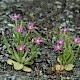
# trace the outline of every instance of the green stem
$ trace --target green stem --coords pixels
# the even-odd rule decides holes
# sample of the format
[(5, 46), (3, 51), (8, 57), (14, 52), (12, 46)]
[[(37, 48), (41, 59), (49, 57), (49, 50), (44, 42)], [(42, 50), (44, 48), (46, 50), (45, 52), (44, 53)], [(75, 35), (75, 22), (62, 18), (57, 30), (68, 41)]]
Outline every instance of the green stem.
[(28, 51), (27, 49), (23, 56), (24, 59), (27, 55), (28, 53)]
[(75, 41), (72, 45), (72, 49), (75, 48), (76, 44)]
[(58, 50), (58, 54), (60, 57), (60, 50)]
[(24, 41), (25, 44), (24, 47), (26, 46), (28, 42), (28, 38), (30, 33), (30, 30), (28, 30), (28, 33), (27, 33), (25, 38)]
[(17, 27), (17, 19), (15, 19), (15, 27)]
[(13, 47), (14, 56), (19, 63), (20, 61), (20, 60), (19, 53), (18, 55), (16, 51)]
[(30, 30), (33, 32), (38, 36), (40, 36), (40, 37), (43, 41), (43, 37), (34, 29)]
[(80, 49), (80, 45), (77, 50), (77, 55)]
[(21, 52), (19, 49), (18, 54), (20, 58), (20, 62), (22, 59), (22, 51)]
[(27, 63), (28, 62), (32, 60), (30, 59), (33, 59), (35, 55), (36, 54), (32, 54), (25, 62)]
[(21, 33), (20, 32), (18, 33), (19, 39), (19, 44), (22, 44), (21, 40), (22, 38), (21, 37)]
[(33, 48), (35, 49), (31, 50), (31, 56), (24, 62), (26, 63), (32, 60), (34, 57), (36, 53), (37, 43)]
[(25, 61), (25, 59), (28, 53), (28, 51), (27, 49), (22, 58), (22, 63), (26, 62)]

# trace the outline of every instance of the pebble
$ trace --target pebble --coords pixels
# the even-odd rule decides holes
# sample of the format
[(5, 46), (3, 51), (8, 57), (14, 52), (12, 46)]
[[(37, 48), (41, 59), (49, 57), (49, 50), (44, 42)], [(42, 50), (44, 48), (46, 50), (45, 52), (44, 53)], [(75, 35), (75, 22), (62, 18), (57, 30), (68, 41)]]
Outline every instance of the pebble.
[(41, 10), (41, 8), (35, 8), (35, 13), (39, 13)]
[(8, 3), (12, 3), (16, 1), (14, 0), (3, 0), (3, 2)]
[(4, 51), (6, 48), (6, 46), (4, 45), (2, 47)]
[(4, 2), (0, 2), (0, 9), (6, 9), (7, 7), (7, 6)]

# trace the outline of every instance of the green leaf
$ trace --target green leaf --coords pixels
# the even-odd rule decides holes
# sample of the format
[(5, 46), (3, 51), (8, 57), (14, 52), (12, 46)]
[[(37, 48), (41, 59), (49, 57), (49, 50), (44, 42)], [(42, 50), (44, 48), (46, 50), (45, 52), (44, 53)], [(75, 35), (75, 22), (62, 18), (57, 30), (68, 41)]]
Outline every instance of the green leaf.
[(31, 72), (33, 70), (31, 68), (24, 66), (22, 70), (26, 72)]
[(14, 43), (16, 43), (20, 44), (21, 39), (22, 37), (21, 38), (21, 33), (18, 32), (14, 30), (14, 35), (13, 33), (14, 37), (13, 35)]
[(17, 61), (15, 55), (13, 53), (11, 56), (11, 60), (12, 59)]
[(27, 49), (23, 56), (24, 57), (26, 57), (28, 53), (28, 51)]
[(29, 30), (25, 37), (24, 42), (25, 43), (24, 48), (26, 46), (28, 42), (28, 38), (30, 37), (30, 30)]
[(56, 28), (56, 35), (57, 41), (60, 37), (60, 30), (58, 25)]
[(31, 49), (31, 52), (32, 54), (37, 51), (38, 47), (37, 44), (35, 45), (33, 45)]
[(33, 61), (29, 62), (26, 62), (23, 64), (27, 65), (31, 65), (35, 62)]
[(74, 65), (72, 64), (67, 64), (69, 65), (65, 65), (64, 69), (68, 71), (71, 71), (73, 69)]
[(68, 58), (67, 60), (67, 64), (69, 64), (73, 62), (74, 60), (74, 54), (72, 52), (71, 54)]
[(60, 58), (60, 55), (57, 59), (57, 60), (61, 65), (62, 63), (62, 58)]
[(13, 65), (15, 70), (21, 70), (22, 69), (24, 65), (17, 62), (14, 62)]
[(7, 62), (9, 65), (13, 65), (13, 63), (16, 62), (11, 59), (8, 59)]
[(19, 44), (22, 44), (22, 40), (21, 42), (22, 38), (21, 33), (18, 33), (19, 39)]
[(29, 62), (34, 58), (35, 54), (32, 54), (32, 55), (28, 57), (25, 61), (27, 64)]
[(18, 62), (20, 62), (21, 61), (19, 56), (14, 48), (13, 47), (14, 55), (15, 57)]
[(28, 51), (27, 49), (22, 58), (22, 63), (26, 62), (25, 61), (25, 59), (28, 53)]
[(70, 58), (71, 54), (69, 52), (68, 55), (65, 57), (66, 61)]
[(16, 40), (18, 37), (17, 32), (14, 30), (13, 38), (14, 37)]
[(32, 29), (32, 33), (33, 32), (43, 40), (43, 37), (34, 29)]
[(3, 41), (6, 47), (9, 48), (10, 46), (5, 36), (3, 34)]
[(11, 55), (13, 53), (12, 49), (11, 49), (9, 44), (5, 36), (3, 34), (3, 41), (7, 49), (7, 50)]
[(8, 48), (7, 51), (12, 54), (13, 54), (13, 52), (11, 48)]
[(23, 26), (23, 21), (21, 20), (20, 26), (23, 27), (22, 24)]
[(19, 38), (18, 34), (14, 29), (13, 40), (14, 44), (17, 48), (18, 44)]

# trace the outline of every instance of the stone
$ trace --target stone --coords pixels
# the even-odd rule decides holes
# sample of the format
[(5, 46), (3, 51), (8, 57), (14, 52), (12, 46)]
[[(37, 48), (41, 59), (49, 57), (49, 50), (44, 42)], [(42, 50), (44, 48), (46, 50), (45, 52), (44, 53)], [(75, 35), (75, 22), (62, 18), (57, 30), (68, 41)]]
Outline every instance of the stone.
[(24, 1), (34, 1), (32, 0), (17, 0), (17, 2)]
[(35, 13), (39, 13), (41, 10), (41, 8), (35, 8)]
[(4, 2), (0, 2), (0, 9), (6, 9), (7, 7), (7, 6)]
[(7, 48), (5, 47), (7, 46), (3, 45), (3, 50)]
[(14, 0), (3, 0), (3, 2), (8, 3), (12, 3), (16, 1)]

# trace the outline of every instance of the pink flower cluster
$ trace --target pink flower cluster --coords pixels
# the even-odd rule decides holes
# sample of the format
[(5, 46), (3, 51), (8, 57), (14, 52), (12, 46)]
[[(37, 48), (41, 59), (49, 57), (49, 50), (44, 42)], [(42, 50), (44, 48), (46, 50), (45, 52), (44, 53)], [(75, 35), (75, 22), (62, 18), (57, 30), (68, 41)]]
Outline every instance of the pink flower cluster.
[(17, 50), (23, 50), (24, 48), (24, 46), (22, 45), (18, 45)]
[(16, 19), (20, 18), (20, 14), (19, 14), (13, 13), (15, 14), (11, 14), (10, 16), (12, 19)]
[(57, 39), (57, 45), (54, 46), (54, 49), (57, 50), (61, 50), (62, 49), (62, 45), (64, 42), (64, 40), (63, 39), (59, 39), (58, 41)]
[[(64, 40), (62, 39), (60, 39), (56, 41), (57, 43), (58, 44), (54, 46), (54, 49), (57, 50), (61, 50), (62, 49), (62, 45), (64, 42)], [(79, 43), (80, 42), (80, 38), (74, 35), (73, 37), (73, 41), (76, 43)], [(67, 32), (67, 28), (65, 26), (63, 29), (62, 27), (62, 32), (66, 33)]]
[[(37, 39), (35, 36), (34, 41), (36, 44), (40, 44), (42, 41), (39, 36)], [(24, 49), (24, 46), (22, 45), (18, 45), (17, 50), (21, 50), (20, 51)]]
[(63, 27), (62, 30), (62, 32), (66, 33), (67, 32), (67, 28), (65, 27)]
[(21, 32), (23, 30), (22, 26), (21, 28), (19, 24), (18, 27), (16, 29), (17, 32)]
[(42, 41), (39, 36), (37, 39), (35, 36), (34, 41), (36, 44), (40, 44)]
[(35, 28), (34, 23), (29, 23), (27, 26), (28, 29), (34, 29)]
[(80, 38), (74, 35), (73, 38), (74, 42), (79, 43), (80, 42)]

